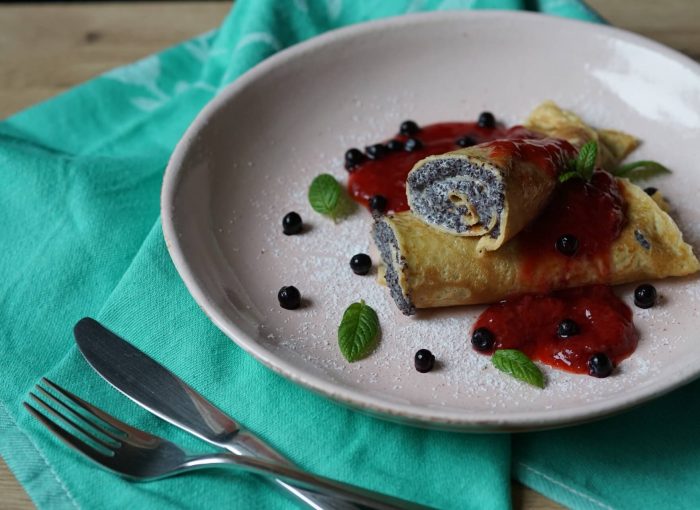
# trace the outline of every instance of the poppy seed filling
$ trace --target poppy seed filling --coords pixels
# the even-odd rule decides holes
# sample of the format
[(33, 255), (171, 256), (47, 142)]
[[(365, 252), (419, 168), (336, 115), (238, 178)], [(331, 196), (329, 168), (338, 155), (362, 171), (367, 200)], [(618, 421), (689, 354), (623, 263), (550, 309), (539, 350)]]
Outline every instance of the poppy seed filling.
[(640, 230), (636, 230), (634, 231), (635, 239), (640, 245), (640, 246), (646, 250), (649, 250), (651, 247), (651, 245), (644, 235)]
[[(503, 183), (495, 173), (472, 161), (462, 158), (447, 158), (428, 161), (410, 174), (407, 180), (408, 192), (412, 199), (411, 207), (413, 212), (429, 223), (442, 227), (460, 235), (477, 226), (489, 226), (495, 220), (494, 228), (489, 232), (491, 237), (497, 238), (500, 232), (500, 216), (504, 207), (505, 196)], [(471, 205), (480, 219), (476, 225), (470, 225), (467, 203)]]
[(393, 231), (383, 218), (379, 218), (374, 225), (373, 232), (374, 241), (378, 248), (382, 259), (386, 267), (385, 279), (391, 295), (401, 312), (406, 315), (411, 315), (415, 313), (415, 308), (412, 303), (409, 296), (402, 291), (399, 281), (399, 272), (404, 270), (405, 264), (405, 260), (401, 255), (397, 240)]

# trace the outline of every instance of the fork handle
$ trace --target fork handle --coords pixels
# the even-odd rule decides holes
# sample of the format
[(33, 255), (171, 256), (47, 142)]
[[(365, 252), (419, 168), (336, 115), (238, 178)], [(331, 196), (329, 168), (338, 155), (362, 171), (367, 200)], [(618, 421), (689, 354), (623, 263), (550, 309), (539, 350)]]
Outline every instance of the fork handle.
[(415, 503), (308, 473), (292, 466), (280, 464), (271, 460), (243, 455), (227, 453), (191, 457), (182, 467), (188, 470), (196, 468), (208, 468), (214, 466), (226, 467), (275, 478), (275, 481), (302, 493), (304, 497), (313, 496), (315, 502), (321, 497), (321, 502), (342, 503), (348, 504), (352, 509), (373, 510), (426, 510), (430, 508)]
[[(248, 430), (240, 429), (233, 437), (226, 442), (217, 444), (221, 447), (237, 455), (265, 459), (290, 468), (296, 468), (292, 463)], [(298, 487), (280, 479), (270, 479), (276, 486), (298, 501), (315, 510), (364, 510), (368, 507), (337, 498), (332, 495), (320, 494), (307, 488)]]

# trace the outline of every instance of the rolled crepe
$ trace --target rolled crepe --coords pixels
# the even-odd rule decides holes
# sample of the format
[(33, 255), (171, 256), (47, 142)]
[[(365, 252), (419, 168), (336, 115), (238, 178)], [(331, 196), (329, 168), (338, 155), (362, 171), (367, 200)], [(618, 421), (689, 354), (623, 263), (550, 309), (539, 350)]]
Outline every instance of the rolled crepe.
[(374, 227), (373, 235), (385, 266), (385, 281), (396, 304), (404, 314), (409, 315), (421, 308), (490, 303), (518, 294), (594, 284), (620, 284), (634, 281), (692, 274), (700, 269), (700, 265), (690, 246), (684, 242), (680, 231), (671, 218), (640, 188), (624, 179), (618, 179), (620, 191), (627, 204), (627, 222), (618, 238), (611, 244), (610, 265), (603, 272), (595, 260), (582, 257), (543, 258), (539, 267), (529, 268), (526, 276), (522, 269), (523, 256), (519, 250), (518, 236), (498, 250), (479, 256), (477, 238), (455, 236), (432, 228), (410, 211), (379, 218)]
[(409, 205), (414, 214), (435, 228), (453, 235), (479, 237), (477, 248), (479, 252), (495, 250), (513, 237), (539, 214), (547, 203), (558, 181), (559, 170), (576, 155), (576, 149), (567, 141), (551, 138), (536, 139), (534, 134), (521, 130), (518, 138), (485, 143), (445, 154), (427, 157), (416, 164), (407, 177), (406, 190)]
[(614, 130), (594, 130), (573, 113), (560, 108), (549, 100), (533, 110), (525, 124), (526, 129), (519, 127), (511, 129), (508, 135), (513, 140), (490, 142), (441, 155), (431, 156), (418, 162), (408, 175), (406, 189), (409, 206), (415, 215), (428, 224), (444, 232), (459, 236), (480, 237), (477, 247), (479, 253), (498, 249), (534, 219), (548, 202), (556, 185), (559, 172), (577, 154), (577, 149), (590, 140), (598, 143), (598, 165), (605, 169), (614, 169), (637, 145), (637, 140), (631, 136)]

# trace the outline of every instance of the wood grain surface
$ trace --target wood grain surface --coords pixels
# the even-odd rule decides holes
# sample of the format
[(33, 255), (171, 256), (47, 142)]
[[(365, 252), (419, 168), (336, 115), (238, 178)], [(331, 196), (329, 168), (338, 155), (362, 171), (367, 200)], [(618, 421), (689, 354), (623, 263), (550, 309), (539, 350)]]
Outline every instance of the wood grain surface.
[[(228, 2), (142, 2), (138, 3), (66, 4), (13, 4), (0, 6), (0, 119), (117, 66), (125, 64), (218, 26), (231, 9)], [(645, 35), (700, 60), (700, 0), (588, 0), (589, 4), (614, 25)], [(9, 510), (24, 510), (33, 508), (32, 503), (5, 464), (0, 459), (0, 507)], [(513, 488), (513, 505), (515, 509), (554, 510), (562, 507), (516, 482)]]

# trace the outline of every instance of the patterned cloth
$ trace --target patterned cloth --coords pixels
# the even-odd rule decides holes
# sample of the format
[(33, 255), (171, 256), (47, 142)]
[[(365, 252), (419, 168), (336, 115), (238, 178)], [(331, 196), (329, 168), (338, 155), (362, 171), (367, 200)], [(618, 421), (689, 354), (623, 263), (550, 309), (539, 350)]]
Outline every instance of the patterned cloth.
[[(405, 427), (357, 414), (274, 375), (224, 337), (195, 305), (175, 271), (164, 246), (158, 214), (161, 175), (173, 147), (194, 116), (221, 88), (273, 52), (332, 28), (412, 11), (470, 8), (523, 8), (594, 21), (598, 18), (577, 0), (449, 0), (443, 1), (239, 0), (220, 28), (164, 52), (110, 72), (0, 123), (0, 215), (4, 242), (0, 258), (0, 328), (2, 339), (0, 402), (0, 452), (37, 505), (46, 508), (288, 508), (295, 505), (257, 478), (229, 472), (208, 471), (150, 484), (132, 484), (103, 471), (51, 438), (20, 406), (31, 388), (43, 374), (136, 426), (177, 441), (195, 451), (210, 451), (209, 447), (153, 417), (114, 391), (89, 369), (74, 347), (70, 326), (85, 315), (95, 316), (171, 369), (303, 467), (311, 471), (442, 508), (504, 509), (510, 507), (510, 473), (551, 497), (578, 508), (642, 507), (700, 506), (697, 424), (678, 410), (692, 410), (694, 384), (640, 410), (593, 425), (527, 436), (451, 434)], [(653, 478), (656, 472), (673, 473), (673, 477)], [(673, 434), (658, 436), (672, 422)]]

